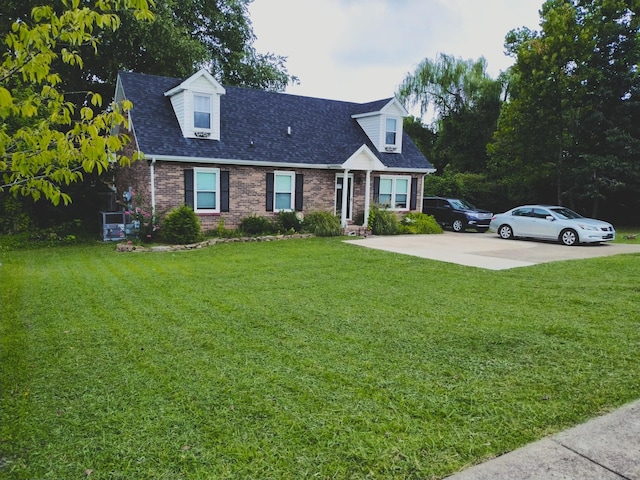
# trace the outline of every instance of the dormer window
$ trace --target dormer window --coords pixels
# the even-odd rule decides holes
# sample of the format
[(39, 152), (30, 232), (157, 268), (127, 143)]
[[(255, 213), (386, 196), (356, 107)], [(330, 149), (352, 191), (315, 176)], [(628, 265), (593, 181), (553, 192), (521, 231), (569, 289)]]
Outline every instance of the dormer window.
[(397, 126), (398, 122), (396, 118), (386, 118), (385, 145), (390, 145), (395, 146), (397, 137)]
[(401, 103), (396, 99), (391, 99), (383, 104), (379, 101), (361, 106), (362, 111), (352, 115), (376, 147), (379, 152), (398, 154), (402, 154), (403, 132), (403, 126), (402, 119), (408, 116), (408, 113)]
[(209, 130), (211, 129), (211, 95), (194, 94), (194, 128), (198, 129)]
[(170, 98), (173, 109), (184, 137), (212, 140), (220, 140), (221, 131), (220, 127), (221, 107), (220, 97), (225, 94), (225, 90), (206, 70), (200, 70), (177, 86), (165, 92), (165, 96)]

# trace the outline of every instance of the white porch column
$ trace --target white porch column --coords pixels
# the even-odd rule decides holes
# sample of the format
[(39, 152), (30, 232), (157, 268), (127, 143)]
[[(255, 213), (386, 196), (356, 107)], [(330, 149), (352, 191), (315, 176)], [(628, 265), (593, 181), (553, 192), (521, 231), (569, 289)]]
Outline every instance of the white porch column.
[(341, 222), (342, 228), (346, 228), (347, 224), (347, 216), (348, 194), (348, 174), (349, 170), (345, 168), (344, 172), (342, 190), (342, 199), (341, 218)]
[(371, 170), (366, 170), (365, 188), (365, 192), (364, 215), (364, 226), (366, 227), (368, 223), (368, 219), (370, 206), (370, 192), (371, 174)]

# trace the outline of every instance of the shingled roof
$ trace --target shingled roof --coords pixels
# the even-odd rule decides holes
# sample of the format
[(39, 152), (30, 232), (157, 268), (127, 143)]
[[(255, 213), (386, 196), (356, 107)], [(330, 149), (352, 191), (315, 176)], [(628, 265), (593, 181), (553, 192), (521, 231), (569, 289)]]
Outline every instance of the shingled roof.
[(211, 160), (218, 159), (243, 163), (274, 165), (282, 164), (324, 167), (338, 167), (365, 144), (387, 168), (427, 171), (434, 168), (404, 132), (402, 153), (382, 153), (377, 150), (352, 115), (377, 111), (393, 99), (389, 98), (364, 104), (330, 100), (243, 88), (225, 86), (226, 94), (220, 97), (221, 132), (219, 141), (184, 137), (168, 97), (163, 94), (181, 83), (182, 79), (126, 72), (119, 72), (120, 84), (124, 97), (133, 102), (134, 106), (130, 116), (139, 148), (148, 157), (154, 156)]

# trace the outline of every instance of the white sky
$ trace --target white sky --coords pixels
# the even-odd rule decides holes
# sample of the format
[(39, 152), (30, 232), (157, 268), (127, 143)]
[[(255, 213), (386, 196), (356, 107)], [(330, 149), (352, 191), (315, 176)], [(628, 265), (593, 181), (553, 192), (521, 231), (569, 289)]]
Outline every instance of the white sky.
[(508, 31), (524, 26), (539, 31), (539, 10), (545, 0), (254, 0), (248, 10), (256, 39), (254, 46), (259, 53), (271, 53), (287, 57), (287, 68), (290, 74), (298, 76), (301, 85), (288, 87), (287, 92), (300, 95), (361, 103), (391, 97), (406, 75), (414, 72), (418, 64), (426, 58), (433, 59), (440, 53), (476, 60), (482, 56), (487, 60), (489, 74), (494, 78), (513, 63), (513, 59), (504, 55), (504, 38)]

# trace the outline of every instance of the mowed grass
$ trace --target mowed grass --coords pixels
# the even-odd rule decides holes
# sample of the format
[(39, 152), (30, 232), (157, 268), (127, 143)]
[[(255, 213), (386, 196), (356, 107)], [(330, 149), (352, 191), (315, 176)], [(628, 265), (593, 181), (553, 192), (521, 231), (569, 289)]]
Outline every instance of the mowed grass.
[(0, 257), (1, 319), (1, 375), (0, 478), (109, 479), (420, 479), (439, 478), (611, 410), (640, 397), (640, 254), (545, 264), (504, 271), (488, 271), (362, 248), (334, 239), (314, 239), (226, 244), (200, 250), (170, 253), (117, 253), (113, 244), (6, 252)]

